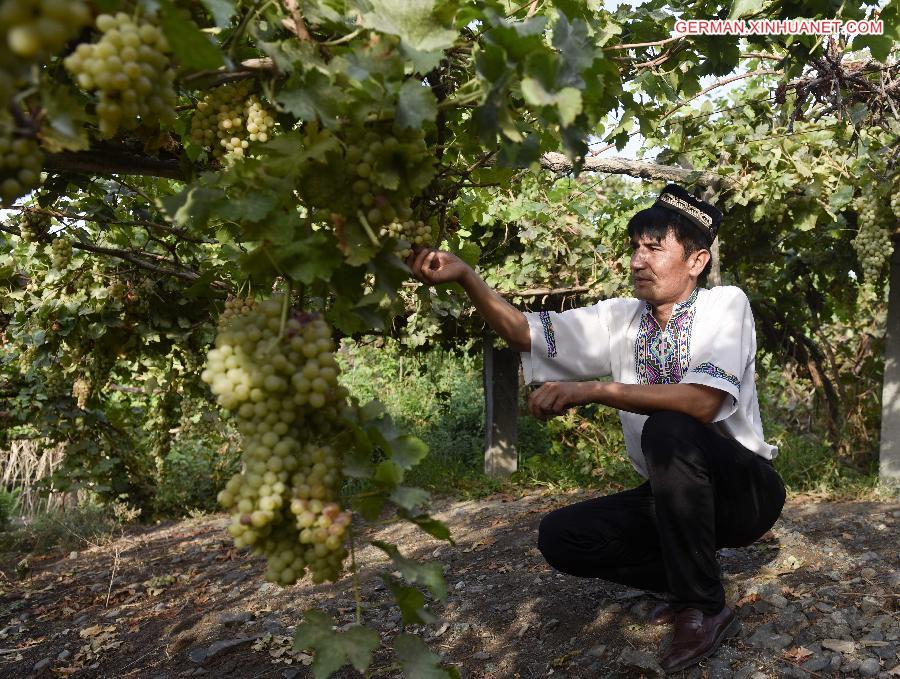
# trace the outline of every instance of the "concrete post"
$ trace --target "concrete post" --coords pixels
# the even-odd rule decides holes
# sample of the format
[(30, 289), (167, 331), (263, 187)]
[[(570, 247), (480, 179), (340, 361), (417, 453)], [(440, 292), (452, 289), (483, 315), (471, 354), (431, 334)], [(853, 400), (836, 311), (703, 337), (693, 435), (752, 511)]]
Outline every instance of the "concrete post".
[(510, 349), (496, 349), (492, 346), (491, 337), (485, 336), (483, 346), (483, 368), (485, 403), (485, 474), (494, 477), (506, 477), (517, 470), (517, 444), (519, 371), (520, 359), (519, 353)]
[(880, 448), (880, 480), (882, 484), (900, 487), (900, 239), (895, 238), (889, 273), (890, 289), (886, 324), (885, 359), (882, 399), (882, 414)]

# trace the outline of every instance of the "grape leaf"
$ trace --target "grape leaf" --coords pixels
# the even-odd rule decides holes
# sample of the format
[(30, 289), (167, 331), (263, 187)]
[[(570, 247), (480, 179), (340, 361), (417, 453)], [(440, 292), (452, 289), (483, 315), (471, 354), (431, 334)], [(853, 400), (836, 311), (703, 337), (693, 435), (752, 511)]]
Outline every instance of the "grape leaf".
[(437, 106), (435, 97), (431, 90), (416, 79), (410, 79), (405, 82), (400, 90), (396, 115), (396, 123), (401, 129), (421, 127), (423, 122), (434, 120), (437, 114)]
[(445, 599), (447, 595), (447, 590), (443, 575), (442, 565), (438, 563), (423, 563), (404, 557), (396, 546), (380, 541), (374, 540), (370, 543), (387, 553), (392, 560), (394, 565), (405, 580), (412, 584), (423, 584), (430, 590), (435, 597), (441, 600)]
[(420, 488), (403, 486), (399, 486), (394, 489), (389, 498), (391, 501), (407, 510), (411, 511), (418, 506), (427, 502), (430, 496), (428, 492)]
[(436, 0), (382, 0), (373, 6), (373, 10), (362, 15), (363, 26), (385, 33), (399, 36), (404, 44), (418, 51), (431, 51), (445, 49), (452, 46), (458, 34), (439, 19), (435, 11)]
[(420, 439), (411, 435), (404, 435), (390, 441), (390, 452), (391, 460), (404, 470), (409, 470), (427, 456), (428, 452), (428, 446)]
[(429, 649), (422, 639), (410, 634), (401, 634), (394, 639), (394, 649), (398, 656), (405, 675), (410, 679), (438, 679), (459, 678), (459, 670), (455, 667), (442, 667), (440, 657)]
[(216, 25), (220, 28), (224, 28), (228, 26), (232, 17), (235, 12), (235, 5), (233, 0), (201, 0), (202, 4), (205, 6), (212, 16)]
[(187, 17), (169, 0), (160, 0), (161, 18), (161, 27), (170, 44), (172, 50), (180, 63), (193, 70), (202, 70), (215, 69), (225, 64), (224, 56), (218, 46), (214, 44), (208, 36), (201, 31), (194, 21)]
[(439, 620), (425, 605), (425, 598), (421, 591), (413, 587), (404, 585), (395, 578), (388, 575), (381, 575), (386, 586), (390, 589), (401, 612), (403, 625), (414, 624), (429, 624)]
[(728, 17), (730, 19), (738, 19), (742, 17), (753, 15), (761, 11), (764, 4), (764, 0), (735, 0)]
[(312, 666), (313, 676), (317, 679), (324, 679), (349, 662), (360, 672), (365, 672), (372, 660), (372, 653), (380, 645), (380, 635), (370, 628), (356, 625), (341, 633), (333, 631), (334, 621), (321, 611), (311, 610), (305, 613), (303, 623), (296, 628), (293, 648), (297, 651), (311, 649), (315, 651), (315, 657)]

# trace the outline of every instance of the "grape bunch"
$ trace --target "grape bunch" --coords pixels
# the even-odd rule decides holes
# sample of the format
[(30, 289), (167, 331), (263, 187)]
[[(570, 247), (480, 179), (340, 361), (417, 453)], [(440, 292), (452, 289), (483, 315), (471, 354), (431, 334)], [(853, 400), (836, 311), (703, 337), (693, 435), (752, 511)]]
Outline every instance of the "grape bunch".
[(15, 54), (26, 59), (32, 59), (43, 54), (52, 54), (63, 48), (67, 42), (77, 35), (80, 29), (90, 23), (91, 13), (86, 3), (81, 0), (0, 0), (0, 24), (6, 28), (8, 48)]
[(39, 185), (41, 181), (40, 175), (44, 157), (35, 140), (31, 138), (17, 136), (0, 131), (0, 205), (10, 204), (17, 198), (25, 194)]
[(271, 113), (252, 92), (253, 85), (252, 81), (240, 81), (221, 86), (206, 94), (199, 103), (191, 123), (191, 138), (197, 144), (211, 150), (217, 158), (238, 158), (243, 156), (251, 141), (266, 142), (275, 123)]
[[(404, 223), (414, 221), (413, 202), (430, 183), (434, 175), (434, 159), (425, 143), (424, 132), (418, 129), (397, 130), (386, 126), (372, 126), (364, 128), (352, 127), (346, 130), (338, 150), (329, 152), (325, 157), (323, 165), (309, 163), (309, 170), (300, 177), (297, 190), (304, 202), (316, 213), (327, 216), (345, 252), (353, 240), (345, 238), (345, 229), (352, 229), (358, 234), (366, 233), (373, 242), (379, 236), (395, 235), (417, 236), (416, 230), (405, 227)], [(307, 132), (309, 145), (321, 144), (329, 133), (310, 126)]]
[(59, 237), (54, 239), (51, 245), (52, 253), (52, 267), (59, 271), (65, 270), (71, 262), (73, 249), (71, 240), (64, 237)]
[(865, 280), (874, 283), (879, 277), (892, 253), (892, 245), (889, 231), (882, 226), (882, 216), (877, 208), (879, 204), (874, 195), (864, 195), (857, 203), (858, 224), (859, 228), (856, 236), (853, 241), (853, 245), (862, 268)]
[[(353, 143), (347, 147), (345, 159), (355, 178), (350, 186), (357, 202), (356, 208), (373, 229), (378, 229), (399, 219), (408, 221), (412, 216), (410, 201), (417, 189), (424, 188), (430, 178), (431, 160), (424, 142), (424, 132), (415, 128), (398, 134), (381, 135), (371, 130), (362, 135), (361, 143)], [(395, 186), (393, 181), (384, 179), (384, 175), (403, 178)], [(358, 215), (349, 214), (350, 219)]]
[(896, 183), (894, 189), (891, 194), (890, 203), (891, 210), (896, 219), (900, 220), (900, 183)]
[(342, 477), (340, 438), (346, 433), (340, 421), (351, 413), (346, 390), (338, 385), (338, 372), (330, 326), (314, 314), (286, 313), (283, 298), (275, 297), (255, 305), (231, 299), (227, 318), (220, 328), (201, 378), (210, 385), (220, 405), (235, 414), (242, 439), (242, 471), (230, 479), (218, 498), (221, 505), (233, 513), (229, 530), (237, 546), (246, 546), (268, 558), (267, 579), (284, 585), (294, 584), (309, 567), (315, 583), (337, 579), (345, 556), (344, 540), (351, 518), (337, 503)]
[(20, 235), (23, 241), (27, 243), (39, 242), (46, 239), (51, 221), (50, 215), (29, 210), (24, 212), (22, 222), (20, 228)]
[(218, 327), (219, 331), (224, 329), (232, 319), (241, 314), (246, 314), (250, 312), (255, 304), (255, 300), (251, 297), (242, 298), (239, 296), (229, 296), (224, 305), (224, 310), (220, 315), (218, 321)]
[(380, 236), (394, 238), (397, 242), (396, 255), (405, 260), (413, 251), (413, 246), (423, 246), (428, 245), (431, 239), (431, 229), (424, 221), (408, 219), (403, 221), (395, 221), (382, 228)]
[(121, 302), (125, 300), (128, 290), (127, 284), (119, 279), (110, 283), (107, 287), (108, 298)]
[(97, 17), (96, 25), (103, 35), (96, 44), (82, 44), (64, 60), (64, 65), (75, 77), (79, 86), (86, 90), (97, 90), (100, 98), (96, 108), (101, 135), (113, 137), (120, 129), (133, 130), (140, 126), (155, 127), (160, 123), (171, 124), (175, 119), (176, 93), (174, 87), (175, 74), (167, 55), (170, 49), (167, 39), (157, 26), (145, 20), (137, 20), (120, 11), (117, 15), (102, 14)]
[(90, 380), (84, 377), (80, 377), (73, 381), (72, 390), (72, 396), (74, 397), (79, 408), (84, 409), (90, 396), (92, 390), (92, 386)]

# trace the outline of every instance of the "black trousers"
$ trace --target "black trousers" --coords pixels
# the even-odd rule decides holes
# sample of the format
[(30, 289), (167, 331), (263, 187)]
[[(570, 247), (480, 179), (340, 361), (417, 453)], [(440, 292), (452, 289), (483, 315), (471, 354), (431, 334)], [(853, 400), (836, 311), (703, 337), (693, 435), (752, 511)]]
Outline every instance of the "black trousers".
[(538, 546), (548, 563), (559, 571), (578, 576), (601, 578), (634, 587), (670, 593), (675, 610), (691, 607), (712, 615), (719, 612), (726, 602), (715, 549), (749, 545), (768, 531), (780, 515), (785, 499), (785, 486), (771, 463), (688, 415), (663, 410), (650, 415), (643, 429), (641, 442), (650, 480), (630, 490), (573, 504), (545, 515), (539, 527)]

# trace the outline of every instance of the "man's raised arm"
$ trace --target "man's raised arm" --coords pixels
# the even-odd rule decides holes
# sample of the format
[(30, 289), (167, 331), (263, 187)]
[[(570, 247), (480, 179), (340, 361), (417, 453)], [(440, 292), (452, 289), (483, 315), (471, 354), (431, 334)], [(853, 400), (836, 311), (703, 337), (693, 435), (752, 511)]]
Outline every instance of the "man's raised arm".
[(480, 314), (495, 332), (506, 341), (512, 349), (522, 352), (531, 352), (531, 346), (529, 325), (525, 315), (510, 304), (500, 295), (488, 286), (482, 278), (467, 264), (451, 253), (429, 248), (425, 248), (416, 252), (406, 260), (414, 278), (428, 285), (457, 282), (463, 287)]

